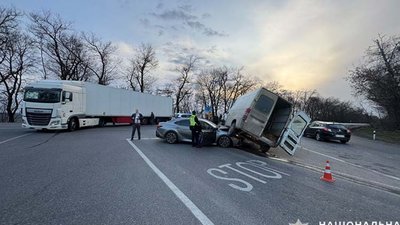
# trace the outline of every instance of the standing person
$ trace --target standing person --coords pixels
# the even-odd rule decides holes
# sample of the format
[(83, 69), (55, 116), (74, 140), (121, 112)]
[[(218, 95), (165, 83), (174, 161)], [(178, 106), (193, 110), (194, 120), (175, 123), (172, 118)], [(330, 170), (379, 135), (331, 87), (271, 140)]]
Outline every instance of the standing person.
[(150, 119), (150, 124), (153, 125), (155, 124), (155, 116), (153, 112), (151, 112)]
[(190, 129), (192, 133), (192, 147), (196, 147), (199, 146), (199, 135), (198, 128), (200, 125), (200, 123), (196, 115), (196, 112), (194, 111), (192, 111), (192, 115), (189, 117), (190, 125)]
[(136, 111), (131, 117), (133, 122), (132, 126), (134, 127), (132, 129), (131, 140), (133, 140), (135, 134), (136, 128), (138, 131), (138, 140), (142, 139), (141, 138), (141, 134), (140, 130), (141, 122), (143, 117), (141, 113), (140, 114), (138, 109), (136, 109)]
[(202, 147), (203, 139), (202, 127), (200, 122), (199, 122), (197, 118), (197, 123), (195, 127), (196, 134), (198, 138), (197, 142), (197, 146), (195, 147), (200, 148)]

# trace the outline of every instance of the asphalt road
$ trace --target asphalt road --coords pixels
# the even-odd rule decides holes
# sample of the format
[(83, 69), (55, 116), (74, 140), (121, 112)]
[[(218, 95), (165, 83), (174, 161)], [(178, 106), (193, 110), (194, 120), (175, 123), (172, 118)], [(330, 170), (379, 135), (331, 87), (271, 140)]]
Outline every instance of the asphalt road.
[[(302, 147), (294, 157), (286, 157), (281, 150), (275, 149), (270, 152), (277, 157), (265, 157), (234, 148), (224, 149), (214, 146), (193, 149), (190, 144), (169, 144), (154, 137), (155, 126), (142, 126), (142, 140), (128, 141), (131, 127), (125, 126), (85, 129), (74, 132), (39, 132), (21, 129), (16, 125), (0, 124), (0, 224), (274, 224), (285, 224), (294, 223), (299, 219), (304, 223), (313, 224), (334, 221), (400, 221), (400, 193), (395, 192), (396, 178), (399, 173), (398, 163), (400, 153), (397, 146), (388, 147), (383, 143), (377, 143), (383, 151), (360, 147), (364, 143), (366, 147), (372, 145), (360, 139), (360, 143), (355, 139), (348, 145), (318, 142), (310, 139), (302, 141)], [(317, 168), (323, 168), (327, 156), (331, 157), (334, 176), (339, 163), (346, 165), (335, 183), (326, 183), (319, 179), (322, 174)], [(367, 168), (369, 173), (385, 177), (378, 181), (392, 189), (349, 178), (363, 173), (355, 170)]]

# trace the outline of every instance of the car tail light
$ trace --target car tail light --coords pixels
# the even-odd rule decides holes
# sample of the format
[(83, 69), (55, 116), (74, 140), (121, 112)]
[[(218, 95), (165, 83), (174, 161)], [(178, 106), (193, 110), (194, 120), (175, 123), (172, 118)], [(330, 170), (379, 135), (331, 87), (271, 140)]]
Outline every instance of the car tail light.
[(243, 116), (242, 120), (246, 120), (251, 111), (251, 108), (247, 108), (244, 115)]
[(328, 132), (332, 132), (332, 130), (328, 128), (324, 127), (323, 130), (324, 131)]

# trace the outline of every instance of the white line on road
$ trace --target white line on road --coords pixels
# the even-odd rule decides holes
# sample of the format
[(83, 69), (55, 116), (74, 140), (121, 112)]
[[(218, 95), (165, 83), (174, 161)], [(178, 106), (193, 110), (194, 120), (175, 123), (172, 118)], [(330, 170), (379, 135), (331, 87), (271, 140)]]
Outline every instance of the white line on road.
[[(159, 138), (141, 138), (141, 140), (154, 140), (159, 139), (162, 140)], [(136, 138), (134, 138), (133, 141), (137, 141), (135, 140), (140, 141)], [(128, 138), (128, 140), (129, 140), (129, 139)]]
[[(304, 147), (300, 147), (303, 149), (310, 152), (320, 155), (324, 156), (328, 158), (330, 158), (344, 163), (348, 163), (346, 161), (330, 156), (325, 154), (314, 151)], [(349, 163), (350, 164), (354, 166), (358, 166), (350, 163)]]
[(310, 152), (324, 156), (338, 161), (355, 167), (364, 169), (386, 177), (389, 178), (394, 179), (400, 181), (400, 178), (390, 175), (374, 170), (366, 168), (362, 166), (351, 163), (348, 162), (325, 154), (314, 151), (304, 147), (300, 147), (303, 149)]
[(11, 138), (1, 142), (0, 143), (1, 144), (14, 140), (19, 138), (27, 136), (32, 134), (33, 133), (30, 133), (26, 134), (19, 136)]
[(126, 139), (128, 142), (142, 158), (148, 165), (160, 178), (170, 189), (185, 205), (192, 213), (202, 224), (213, 225), (214, 223), (196, 206), (179, 188), (170, 181), (168, 177), (157, 168), (147, 157), (130, 139)]

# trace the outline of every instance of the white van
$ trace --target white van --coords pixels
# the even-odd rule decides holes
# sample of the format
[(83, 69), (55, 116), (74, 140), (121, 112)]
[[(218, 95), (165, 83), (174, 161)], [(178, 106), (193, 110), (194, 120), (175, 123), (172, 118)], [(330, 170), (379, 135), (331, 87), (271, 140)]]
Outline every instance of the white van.
[(293, 105), (281, 97), (271, 92), (264, 88), (261, 88), (239, 97), (229, 110), (225, 123), (229, 128), (229, 135), (237, 135), (255, 142), (264, 146), (263, 150), (267, 152), (270, 147), (280, 146), (291, 155), (293, 155), (305, 129), (311, 120), (304, 112), (293, 113)]

